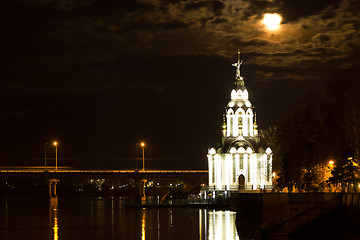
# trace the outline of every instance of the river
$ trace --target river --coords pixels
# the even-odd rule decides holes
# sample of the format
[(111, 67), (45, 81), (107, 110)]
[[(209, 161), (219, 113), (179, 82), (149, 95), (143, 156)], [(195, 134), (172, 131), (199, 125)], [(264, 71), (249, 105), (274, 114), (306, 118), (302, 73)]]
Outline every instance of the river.
[(122, 239), (131, 240), (164, 240), (169, 239), (173, 240), (180, 239), (192, 240), (193, 239), (202, 240), (239, 239), (236, 230), (235, 221), (236, 213), (229, 211), (221, 211), (192, 208), (130, 208), (124, 206), (124, 200), (118, 197), (62, 197), (50, 201), (36, 197), (8, 197), (2, 196), (0, 202), (0, 239), (9, 240), (15, 240), (19, 239), (30, 240), (52, 239), (57, 240), (79, 240), (83, 239), (92, 240), (118, 240)]

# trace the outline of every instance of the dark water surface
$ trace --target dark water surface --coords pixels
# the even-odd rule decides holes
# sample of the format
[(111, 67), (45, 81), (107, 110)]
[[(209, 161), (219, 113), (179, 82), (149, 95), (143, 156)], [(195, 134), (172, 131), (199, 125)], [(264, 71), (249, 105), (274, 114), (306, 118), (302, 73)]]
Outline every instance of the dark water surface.
[(124, 200), (118, 197), (64, 197), (50, 201), (42, 198), (32, 197), (6, 197), (2, 196), (0, 202), (0, 240), (27, 239), (31, 240), (50, 239), (58, 240), (85, 239), (138, 239), (145, 240), (185, 239), (189, 240), (196, 239), (202, 240), (239, 239), (236, 231), (235, 220), (236, 212), (186, 208), (129, 208), (124, 206)]

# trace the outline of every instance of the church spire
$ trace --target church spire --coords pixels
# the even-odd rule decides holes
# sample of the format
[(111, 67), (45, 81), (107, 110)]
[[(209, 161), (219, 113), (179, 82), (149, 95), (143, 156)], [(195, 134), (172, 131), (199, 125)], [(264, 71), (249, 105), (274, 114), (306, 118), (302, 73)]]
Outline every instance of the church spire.
[(237, 88), (241, 88), (244, 87), (244, 81), (242, 77), (241, 78), (240, 67), (241, 66), (243, 62), (240, 58), (240, 50), (238, 50), (238, 61), (235, 63), (231, 65), (235, 67), (236, 67), (236, 72), (235, 76), (236, 80), (235, 84)]

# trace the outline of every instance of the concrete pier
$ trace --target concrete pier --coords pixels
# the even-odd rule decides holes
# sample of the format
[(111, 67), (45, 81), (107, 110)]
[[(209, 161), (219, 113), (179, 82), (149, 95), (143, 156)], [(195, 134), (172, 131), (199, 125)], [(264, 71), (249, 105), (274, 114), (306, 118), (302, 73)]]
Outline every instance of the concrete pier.
[(49, 194), (50, 198), (57, 198), (57, 190), (56, 192), (57, 183), (61, 180), (57, 179), (49, 179), (48, 185), (49, 187)]

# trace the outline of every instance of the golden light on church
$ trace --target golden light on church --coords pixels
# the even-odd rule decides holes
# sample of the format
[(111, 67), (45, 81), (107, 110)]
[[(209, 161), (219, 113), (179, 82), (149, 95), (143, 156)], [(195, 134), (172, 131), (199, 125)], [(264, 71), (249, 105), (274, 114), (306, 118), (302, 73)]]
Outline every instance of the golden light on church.
[(268, 13), (266, 14), (265, 14), (262, 22), (264, 23), (269, 30), (277, 30), (280, 26), (280, 25), (282, 18), (279, 14), (275, 13)]
[(223, 134), (222, 143), (215, 148), (210, 148), (207, 155), (208, 159), (209, 175), (208, 173), (209, 191), (214, 199), (217, 195), (217, 191), (225, 192), (242, 190), (257, 191), (261, 189), (272, 189), (272, 153), (270, 148), (266, 148), (266, 154), (263, 149), (259, 147), (260, 141), (258, 135), (255, 112), (249, 99), (248, 92), (245, 86), (244, 78), (242, 78), (240, 68), (243, 62), (240, 58), (240, 52), (238, 52), (238, 58), (236, 63), (232, 64), (236, 69), (235, 74), (235, 83), (230, 95), (230, 100), (226, 106), (225, 112), (223, 116), (224, 127), (222, 131)]

